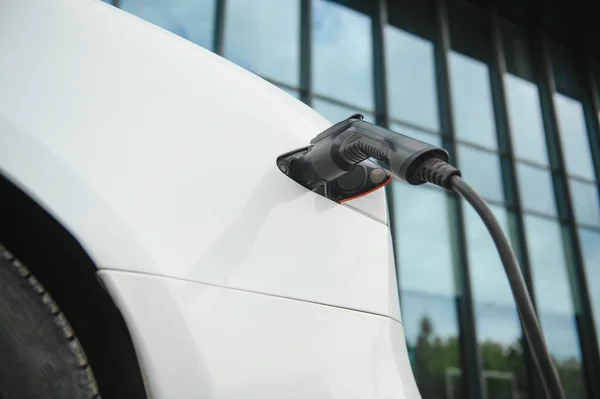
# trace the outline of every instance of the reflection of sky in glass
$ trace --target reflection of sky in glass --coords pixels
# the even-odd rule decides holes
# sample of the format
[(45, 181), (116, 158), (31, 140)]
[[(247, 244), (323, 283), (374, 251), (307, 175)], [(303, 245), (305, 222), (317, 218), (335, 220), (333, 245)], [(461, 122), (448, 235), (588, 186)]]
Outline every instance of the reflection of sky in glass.
[(452, 51), (449, 55), (451, 86), (456, 133), (458, 138), (494, 149), (497, 147), (496, 131), (492, 105), (488, 66), (482, 62)]
[[(499, 304), (514, 307), (514, 302), (505, 272), (492, 240), (486, 228), (475, 211), (469, 206), (465, 206), (466, 232), (468, 256), (470, 266), (472, 285), (472, 289), (475, 301), (479, 303)], [(503, 227), (505, 234), (508, 234), (508, 222), (506, 210), (504, 208), (496, 206), (491, 206), (492, 210)]]
[(530, 215), (525, 215), (524, 219), (527, 245), (537, 306), (541, 316), (540, 321), (550, 352), (559, 360), (566, 360), (570, 358), (580, 359), (578, 339), (566, 260), (560, 226), (558, 220), (551, 220)]
[(173, 0), (169, 1), (157, 0), (120, 0), (119, 7), (124, 10), (187, 39), (200, 45), (211, 50), (212, 46), (215, 6), (215, 0)]
[[(432, 342), (458, 337), (458, 328), (454, 292), (454, 279), (446, 194), (438, 190), (413, 187), (403, 182), (393, 181), (391, 185), (394, 201), (392, 228), (398, 245), (395, 250), (402, 308), (402, 318), (408, 345), (414, 348), (418, 340), (423, 319), (427, 318), (431, 322), (432, 330), (431, 336)], [(459, 367), (457, 354), (449, 356), (440, 352), (428, 353), (422, 352), (420, 357), (427, 356), (431, 361), (446, 362), (443, 367)]]
[(540, 313), (540, 322), (543, 328), (544, 336), (551, 354), (560, 361), (564, 361), (570, 358), (581, 359), (577, 329), (574, 317), (565, 315), (549, 314)]
[[(470, 206), (465, 206), (465, 212), (467, 247), (467, 252), (470, 268), (473, 296), (475, 304), (477, 335), (479, 343), (490, 340), (507, 345), (513, 345), (521, 335), (519, 320), (511, 290), (501, 262), (489, 233), (477, 214)], [(504, 208), (496, 206), (491, 206), (492, 210), (502, 226), (504, 231), (508, 236), (508, 215)]]
[(493, 304), (488, 302), (484, 303), (476, 301), (475, 306), (477, 332), (478, 342), (491, 341), (501, 343), (507, 346), (513, 344), (518, 340), (522, 333), (518, 318), (518, 314), (515, 306), (509, 306)]
[(437, 131), (439, 127), (434, 64), (434, 48), (431, 42), (391, 26), (386, 26), (385, 30), (386, 40), (386, 54), (389, 110), (392, 117), (403, 120)]
[(556, 209), (551, 175), (549, 170), (539, 168), (521, 163), (517, 163), (517, 174), (521, 197), (521, 201), (524, 209), (536, 211), (552, 215), (556, 215)]
[(585, 391), (584, 384), (583, 375), (581, 371), (581, 362), (582, 358), (580, 348), (576, 323), (573, 315), (551, 314), (541, 312), (539, 316), (540, 322), (548, 348), (560, 371), (568, 370), (568, 378), (564, 374), (559, 372), (566, 391), (566, 397), (569, 399), (578, 399), (584, 397), (577, 394)]
[(396, 257), (399, 271), (398, 276), (401, 289), (450, 296), (454, 295), (454, 281), (451, 246), (448, 217), (446, 203), (446, 194), (440, 190), (413, 187), (403, 182), (392, 181), (392, 191), (394, 200), (393, 225), (393, 231), (397, 240)]
[(293, 85), (298, 85), (300, 58), (299, 50), (300, 44), (299, 29), (300, 19), (299, 0), (228, 0), (226, 11), (224, 50), (224, 55), (237, 64), (257, 74), (279, 81)]
[(583, 108), (580, 102), (559, 93), (556, 93), (554, 97), (563, 150), (566, 164), (567, 171), (571, 174), (591, 179), (595, 178), (593, 170), (586, 129)]
[(401, 290), (402, 317), (406, 338), (410, 345), (414, 345), (418, 337), (420, 330), (420, 322), (424, 317), (428, 317), (432, 323), (434, 335), (443, 339), (458, 336), (458, 328), (456, 312), (456, 304), (453, 296), (436, 295), (425, 293), (419, 291)]
[[(435, 384), (445, 381), (445, 371), (449, 369), (460, 369), (458, 338), (459, 335), (455, 301), (453, 297), (441, 295), (434, 295), (415, 291), (401, 290), (400, 295), (403, 312), (403, 325), (411, 362), (416, 379), (424, 399), (430, 399), (446, 397), (446, 384), (439, 384), (432, 388), (432, 379)], [(453, 390), (456, 394), (455, 398), (463, 397), (460, 391), (460, 381), (455, 379), (456, 386)], [(430, 331), (422, 330), (423, 325), (429, 325)], [(424, 323), (426, 319), (430, 323)]]
[(548, 165), (548, 159), (538, 88), (535, 84), (511, 74), (506, 74), (504, 79), (505, 83), (507, 99), (507, 103), (514, 153), (517, 158), (521, 158), (539, 162)]
[(348, 118), (349, 117), (354, 114), (359, 113), (364, 116), (364, 120), (369, 122), (374, 123), (374, 118), (372, 114), (368, 114), (363, 112), (359, 112), (354, 109), (332, 103), (328, 101), (316, 98), (313, 101), (312, 109), (313, 108), (319, 113), (332, 123), (334, 124)]
[[(482, 358), (485, 370), (492, 371), (510, 372), (517, 380), (516, 389), (518, 398), (527, 398), (526, 389), (523, 383), (519, 383), (519, 375), (524, 368), (521, 346), (522, 331), (515, 307), (475, 302), (475, 312), (477, 339), (480, 345)], [(499, 389), (502, 384), (507, 384), (507, 382), (492, 375), (488, 375), (486, 379), (486, 386), (489, 399), (504, 399), (513, 398), (506, 389)]]
[(397, 123), (391, 123), (390, 128), (389, 129), (404, 135), (426, 143), (437, 146), (441, 146), (441, 136), (439, 136), (428, 133)]
[(561, 232), (558, 221), (529, 215), (525, 215), (524, 219), (527, 245), (537, 303), (539, 311), (543, 313), (570, 315), (574, 313), (569, 284), (569, 280)]
[(313, 20), (312, 24), (313, 34), (313, 85), (316, 92), (325, 95), (368, 109), (374, 109), (373, 79), (372, 74), (372, 39), (371, 20), (368, 16), (338, 4), (323, 0), (313, 0)]
[(458, 159), (460, 164), (460, 168), (466, 181), (470, 184), (485, 198), (498, 201), (504, 201), (499, 157), (495, 154), (471, 148), (464, 145), (458, 145)]
[(572, 179), (570, 181), (571, 192), (576, 221), (579, 223), (595, 226), (600, 226), (600, 203), (598, 197), (598, 187), (593, 184), (585, 183)]
[(591, 297), (593, 312), (595, 319), (597, 331), (600, 339), (600, 233), (584, 229), (579, 229), (579, 233), (580, 243), (583, 255), (586, 274), (587, 276), (588, 288)]

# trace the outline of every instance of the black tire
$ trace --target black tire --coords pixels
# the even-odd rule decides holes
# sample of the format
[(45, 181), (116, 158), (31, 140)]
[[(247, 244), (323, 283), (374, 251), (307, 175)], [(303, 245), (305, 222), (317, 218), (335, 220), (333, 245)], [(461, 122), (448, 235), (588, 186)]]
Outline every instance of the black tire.
[(0, 399), (53, 398), (94, 399), (99, 398), (97, 385), (83, 350), (68, 322), (55, 303), (39, 282), (25, 267), (0, 245)]

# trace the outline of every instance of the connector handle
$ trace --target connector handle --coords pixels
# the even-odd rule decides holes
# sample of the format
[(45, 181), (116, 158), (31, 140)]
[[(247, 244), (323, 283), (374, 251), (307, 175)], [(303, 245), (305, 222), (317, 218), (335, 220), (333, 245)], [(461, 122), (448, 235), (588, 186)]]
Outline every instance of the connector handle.
[(356, 114), (335, 124), (315, 137), (306, 153), (290, 162), (291, 176), (310, 189), (314, 189), (334, 180), (345, 174), (358, 164), (370, 158), (376, 159), (387, 164), (393, 175), (414, 185), (418, 185), (428, 182), (422, 178), (424, 174), (419, 172), (419, 167), (425, 160), (432, 159), (440, 160), (446, 163), (449, 159), (448, 153), (440, 148), (387, 129), (375, 125), (363, 120), (361, 114)]
[(371, 157), (386, 163), (396, 177), (414, 185), (424, 184), (423, 180), (415, 173), (420, 163), (426, 159), (433, 158), (447, 162), (449, 158), (447, 152), (440, 148), (387, 129), (377, 126), (362, 120), (354, 120), (348, 124), (347, 128), (335, 137), (331, 154), (336, 164), (340, 165), (356, 163)]

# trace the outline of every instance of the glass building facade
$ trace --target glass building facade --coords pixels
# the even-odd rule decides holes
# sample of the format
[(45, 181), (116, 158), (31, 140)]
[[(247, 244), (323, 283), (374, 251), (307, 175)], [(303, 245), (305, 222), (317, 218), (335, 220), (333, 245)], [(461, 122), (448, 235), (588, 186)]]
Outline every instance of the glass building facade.
[[(360, 111), (367, 120), (447, 149), (467, 180), (488, 200), (513, 243), (536, 306), (552, 357), (555, 361), (569, 398), (600, 398), (600, 207), (599, 198), (600, 148), (600, 65), (584, 45), (575, 46), (560, 34), (561, 20), (555, 20), (556, 34), (544, 28), (548, 24), (528, 2), (506, 2), (512, 6), (490, 6), (491, 2), (438, 0), (104, 0), (113, 5), (160, 26), (225, 57), (284, 89), (334, 122)], [(477, 215), (452, 193), (425, 186), (415, 188), (396, 181), (387, 190), (395, 249), (402, 314), (413, 369), (424, 399), (487, 398), (491, 399), (540, 398), (544, 395), (524, 339), (511, 291), (492, 241)]]

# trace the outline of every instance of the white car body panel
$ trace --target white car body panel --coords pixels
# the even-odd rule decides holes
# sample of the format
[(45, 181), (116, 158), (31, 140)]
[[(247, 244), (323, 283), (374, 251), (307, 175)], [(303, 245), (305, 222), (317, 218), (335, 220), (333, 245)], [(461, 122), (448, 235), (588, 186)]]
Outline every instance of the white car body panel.
[[(315, 322), (330, 314), (346, 328), (331, 325), (322, 331), (327, 338), (317, 344), (324, 349), (335, 335), (361, 342), (364, 350), (379, 339), (373, 329), (382, 330), (395, 345), (404, 346), (391, 239), (387, 221), (384, 189), (346, 205), (337, 204), (303, 188), (277, 170), (276, 156), (307, 144), (312, 137), (332, 125), (313, 110), (271, 84), (224, 59), (189, 42), (111, 6), (92, 0), (0, 0), (0, 172), (32, 197), (74, 235), (99, 269), (155, 275), (233, 290), (264, 294), (255, 312), (262, 321), (273, 310), (273, 320), (264, 329), (276, 328), (285, 313), (293, 321), (296, 303), (311, 303), (305, 322)], [(160, 320), (135, 312), (149, 299), (124, 293), (115, 277), (110, 282), (133, 335), (151, 343), (143, 345), (139, 357), (152, 359), (149, 371), (155, 373), (165, 350), (152, 344), (151, 334), (175, 335)], [(166, 313), (171, 305), (183, 312), (181, 324), (195, 335), (203, 313), (194, 314), (192, 303), (177, 299), (160, 307)], [(158, 397), (176, 391), (177, 377), (171, 373), (151, 385)], [(407, 375), (404, 388), (392, 377), (390, 387), (398, 398), (404, 390), (415, 392), (413, 375)], [(135, 278), (122, 284), (140, 295), (150, 295), (143, 284), (135, 291)], [(214, 333), (207, 333), (208, 345), (230, 345)], [(409, 363), (397, 349), (388, 361)], [(218, 392), (235, 392), (236, 378), (232, 373), (229, 387)], [(218, 291), (229, 308), (237, 301)], [(165, 290), (172, 293), (175, 280), (165, 279)], [(286, 340), (300, 339), (296, 333), (286, 330)], [(263, 378), (275, 363), (265, 361)], [(301, 355), (302, 344), (289, 355)], [(201, 352), (191, 351), (189, 356), (202, 356)], [(336, 367), (343, 367), (344, 357)]]
[[(98, 266), (157, 274), (331, 304), (399, 318), (387, 226), (308, 191), (279, 172), (274, 162), (279, 154), (306, 145), (310, 138), (331, 125), (314, 111), (277, 88), (216, 55), (130, 15), (100, 2), (70, 0), (5, 2), (0, 14), (0, 54), (12, 61), (0, 64), (0, 154), (3, 172), (35, 197), (79, 239)], [(383, 190), (378, 191), (380, 208), (384, 209)]]
[(146, 382), (157, 398), (297, 399), (311, 398), (362, 399), (366, 398), (399, 399), (421, 397), (414, 384), (407, 383), (413, 379), (409, 363), (401, 360), (408, 358), (401, 324), (390, 318), (323, 305), (252, 293), (168, 278), (116, 271), (101, 271), (100, 276), (120, 306), (129, 324), (135, 326), (134, 331), (142, 332), (135, 340), (139, 352), (147, 355), (143, 357)]

